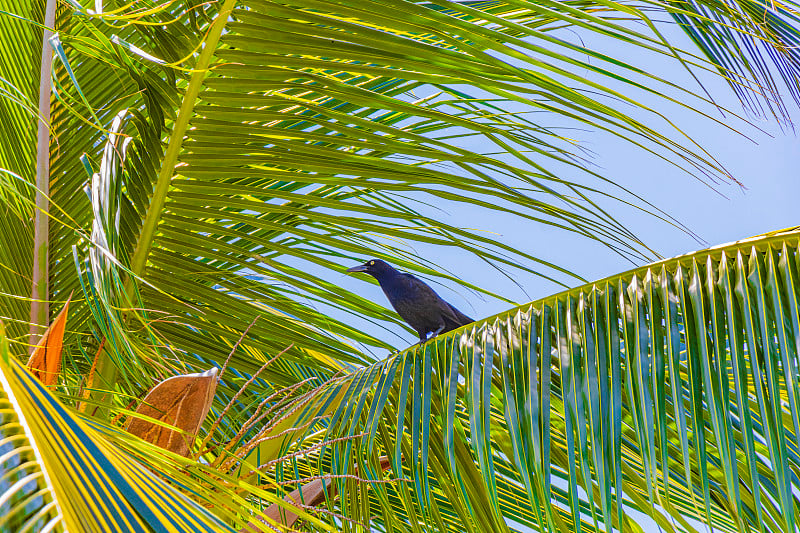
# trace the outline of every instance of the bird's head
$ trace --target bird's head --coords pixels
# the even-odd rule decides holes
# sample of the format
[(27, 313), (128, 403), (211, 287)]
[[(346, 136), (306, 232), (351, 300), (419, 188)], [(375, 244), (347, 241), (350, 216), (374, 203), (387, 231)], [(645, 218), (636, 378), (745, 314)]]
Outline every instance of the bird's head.
[(394, 269), (387, 263), (379, 259), (372, 259), (363, 264), (347, 269), (346, 272), (353, 273), (361, 272), (372, 275), (374, 277), (379, 278), (384, 275), (394, 271)]

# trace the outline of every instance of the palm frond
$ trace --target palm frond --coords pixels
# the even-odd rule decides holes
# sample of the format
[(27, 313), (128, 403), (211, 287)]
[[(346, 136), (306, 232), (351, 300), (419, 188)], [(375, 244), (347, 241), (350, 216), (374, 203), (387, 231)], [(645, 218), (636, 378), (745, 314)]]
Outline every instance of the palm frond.
[[(276, 531), (275, 513), (290, 513), (321, 531), (333, 530), (290, 500), (284, 500), (281, 485), (274, 481), (267, 485), (256, 486), (230, 475), (213, 465), (187, 458), (145, 441), (117, 425), (120, 416), (156, 424), (178, 432), (182, 431), (138, 411), (121, 410), (113, 423), (106, 423), (66, 406), (57, 396), (71, 402), (76, 399), (45, 386), (10, 354), (8, 341), (0, 324), (0, 465), (3, 471), (0, 480), (0, 526), (5, 531), (232, 531), (250, 525), (250, 531)], [(94, 400), (83, 400), (91, 406), (102, 406)], [(216, 379), (216, 372), (210, 372), (204, 377)], [(106, 409), (114, 403), (107, 401)]]
[[(385, 309), (326, 280), (343, 262), (374, 255), (393, 258), (401, 267), (453, 281), (459, 277), (421, 259), (417, 246), (445, 245), (468, 251), (514, 279), (521, 271), (567, 284), (572, 273), (531, 250), (517, 250), (497, 237), (452, 223), (428, 206), (457, 208), (461, 202), (593, 238), (637, 261), (653, 254), (608, 211), (616, 199), (648, 206), (591, 169), (582, 148), (558, 130), (562, 122), (609, 132), (698, 176), (727, 176), (723, 168), (663, 115), (636, 102), (639, 92), (703, 113), (709, 99), (636, 65), (564, 39), (558, 29), (571, 26), (628, 43), (696, 70), (715, 67), (667, 42), (646, 12), (624, 4), (500, 2), (390, 3), (377, 10), (358, 4), (311, 2), (291, 6), (256, 0), (222, 17), (217, 4), (111, 4), (98, 16), (78, 7), (61, 9), (58, 20), (56, 95), (53, 104), (52, 197), (64, 214), (52, 228), (53, 257), (86, 256), (91, 214), (88, 196), (81, 192), (99, 164), (95, 159), (113, 118), (124, 108), (132, 115), (123, 133), (132, 137), (121, 193), (118, 261), (144, 278), (140, 306), (162, 312), (156, 327), (173, 349), (199, 357), (198, 369), (220, 358), (219, 344), (229, 346), (257, 314), (263, 316), (245, 343), (250, 352), (274, 352), (295, 341), (291, 357), (299, 364), (335, 370), (330, 361), (364, 362), (356, 342), (370, 350), (388, 348), (389, 343), (348, 324), (345, 316), (360, 315), (381, 323), (394, 320)], [(13, 295), (8, 316), (13, 339), (23, 341), (25, 294), (25, 228), (10, 230), (3, 292)], [(51, 261), (53, 299), (81, 288), (70, 261)], [(214, 20), (225, 26), (218, 41), (203, 48), (210, 72), (194, 72), (195, 86), (184, 69), (193, 67)], [(90, 308), (77, 300), (74, 315), (89, 353), (101, 342), (99, 331), (89, 334)], [(187, 326), (205, 332), (213, 341), (182, 346)], [(35, 12), (22, 11), (13, 21), (36, 34)], [(260, 364), (236, 353), (235, 364), (250, 373)], [(777, 37), (764, 45), (795, 57)], [(84, 372), (89, 362), (75, 352), (72, 363)], [(36, 76), (19, 69), (14, 84)], [(632, 105), (650, 118), (639, 120), (627, 108)], [(481, 143), (482, 151), (466, 148), (465, 141)], [(574, 74), (577, 68), (592, 73), (592, 79)], [(162, 162), (167, 144), (175, 147)]]
[[(667, 531), (692, 531), (695, 520), (721, 531), (794, 531), (797, 523), (800, 416), (798, 345), (800, 334), (800, 230), (792, 229), (669, 259), (532, 302), (408, 350), (329, 385), (330, 391), (345, 391), (324, 432), (286, 440), (287, 458), (271, 466), (286, 478), (323, 476), (335, 483), (341, 499), (327, 502), (331, 509), (353, 521), (388, 530), (443, 529), (453, 531), (503, 531), (524, 526), (540, 531), (612, 531), (655, 524)], [(392, 458), (392, 473), (382, 476), (377, 459), (384, 454)], [(307, 448), (315, 450), (309, 455), (290, 453)], [(321, 439), (329, 445), (313, 448)]]
[(0, 126), (0, 179), (0, 214), (3, 218), (3, 229), (0, 233), (0, 306), (0, 315), (7, 322), (10, 336), (15, 337), (27, 334), (31, 303), (24, 298), (30, 296), (33, 250), (33, 226), (27, 222), (34, 211), (32, 204), (34, 192), (27, 184), (36, 182), (36, 138), (38, 115), (37, 99), (39, 83), (39, 64), (41, 60), (42, 30), (29, 21), (44, 19), (44, 2), (29, 2), (21, 0), (4, 3), (0, 11), (0, 54), (7, 59), (0, 66), (0, 114), (4, 117)]
[[(754, 112), (760, 114), (770, 114), (792, 124), (791, 116), (780, 95), (786, 91), (796, 103), (800, 100), (798, 85), (800, 78), (800, 60), (796, 53), (800, 38), (800, 21), (797, 2), (766, 3), (759, 0), (747, 0), (732, 2), (711, 2), (691, 0), (687, 2), (671, 2), (673, 8), (667, 11), (699, 48), (719, 69), (744, 105)], [(765, 98), (753, 97), (758, 93), (764, 94)]]
[[(9, 358), (6, 340), (2, 338), (6, 351), (0, 363), (0, 381), (5, 405), (1, 438), (11, 449), (7, 455), (17, 462), (14, 468), (4, 468), (9, 483), (3, 489), (2, 502), (9, 497), (14, 504), (4, 519), (20, 522), (19, 526), (38, 531), (56, 527), (60, 530), (81, 531), (142, 531), (171, 529), (198, 531), (234, 531), (200, 506), (162, 482), (152, 473), (112, 446), (93, 429), (77, 418), (51, 395), (42, 384), (13, 358)], [(17, 494), (24, 487), (24, 498)], [(19, 517), (28, 521), (25, 527)]]

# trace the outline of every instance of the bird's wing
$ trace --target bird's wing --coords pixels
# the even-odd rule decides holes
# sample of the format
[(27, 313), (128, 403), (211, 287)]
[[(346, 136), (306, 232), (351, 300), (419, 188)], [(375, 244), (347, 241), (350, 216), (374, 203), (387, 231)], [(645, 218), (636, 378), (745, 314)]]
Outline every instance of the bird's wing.
[[(445, 327), (442, 331), (449, 331), (474, 321), (462, 313), (443, 299), (428, 285), (411, 274), (401, 273), (398, 280), (403, 288), (402, 295), (405, 302), (395, 305), (396, 311), (410, 324), (417, 329), (421, 327), (428, 328), (432, 331), (443, 322)], [(410, 301), (415, 309), (411, 313), (406, 307)], [(415, 324), (416, 319), (420, 320), (420, 324)]]
[(435, 313), (431, 310), (438, 306), (438, 297), (434, 291), (422, 281), (407, 273), (399, 273), (393, 280), (384, 287), (384, 291), (398, 314), (415, 329), (436, 327), (437, 321), (434, 317)]
[(449, 331), (468, 324), (475, 321), (461, 312), (443, 299), (429, 286), (411, 274), (403, 273), (402, 275), (409, 285), (414, 287), (412, 290), (416, 292), (416, 296), (437, 302), (442, 318), (445, 323), (445, 329), (442, 331)]
[(426, 283), (414, 276), (408, 273), (400, 273), (399, 277), (403, 282), (404, 288), (410, 296), (420, 298), (430, 297), (430, 295), (437, 295)]
[[(407, 287), (408, 294), (415, 299), (428, 303), (428, 305), (435, 305), (440, 308), (443, 314), (450, 315), (455, 309), (438, 295), (432, 288), (423, 281), (413, 275), (406, 273), (401, 273), (402, 277)], [(453, 315), (460, 314), (456, 311)]]

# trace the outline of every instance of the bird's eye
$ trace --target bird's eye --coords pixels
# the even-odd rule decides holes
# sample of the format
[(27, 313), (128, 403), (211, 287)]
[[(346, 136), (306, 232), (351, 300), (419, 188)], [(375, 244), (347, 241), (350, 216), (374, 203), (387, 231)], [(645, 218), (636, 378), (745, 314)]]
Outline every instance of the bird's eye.
[(374, 261), (370, 261), (369, 264), (370, 266), (374, 266), (375, 262)]

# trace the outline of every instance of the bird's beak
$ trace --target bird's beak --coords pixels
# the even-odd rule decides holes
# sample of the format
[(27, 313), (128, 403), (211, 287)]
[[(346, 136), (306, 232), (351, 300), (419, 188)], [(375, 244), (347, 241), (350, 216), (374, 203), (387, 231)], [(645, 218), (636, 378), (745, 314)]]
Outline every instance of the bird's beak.
[(348, 273), (363, 272), (367, 272), (368, 266), (366, 263), (364, 264), (353, 267), (350, 268), (345, 271)]

